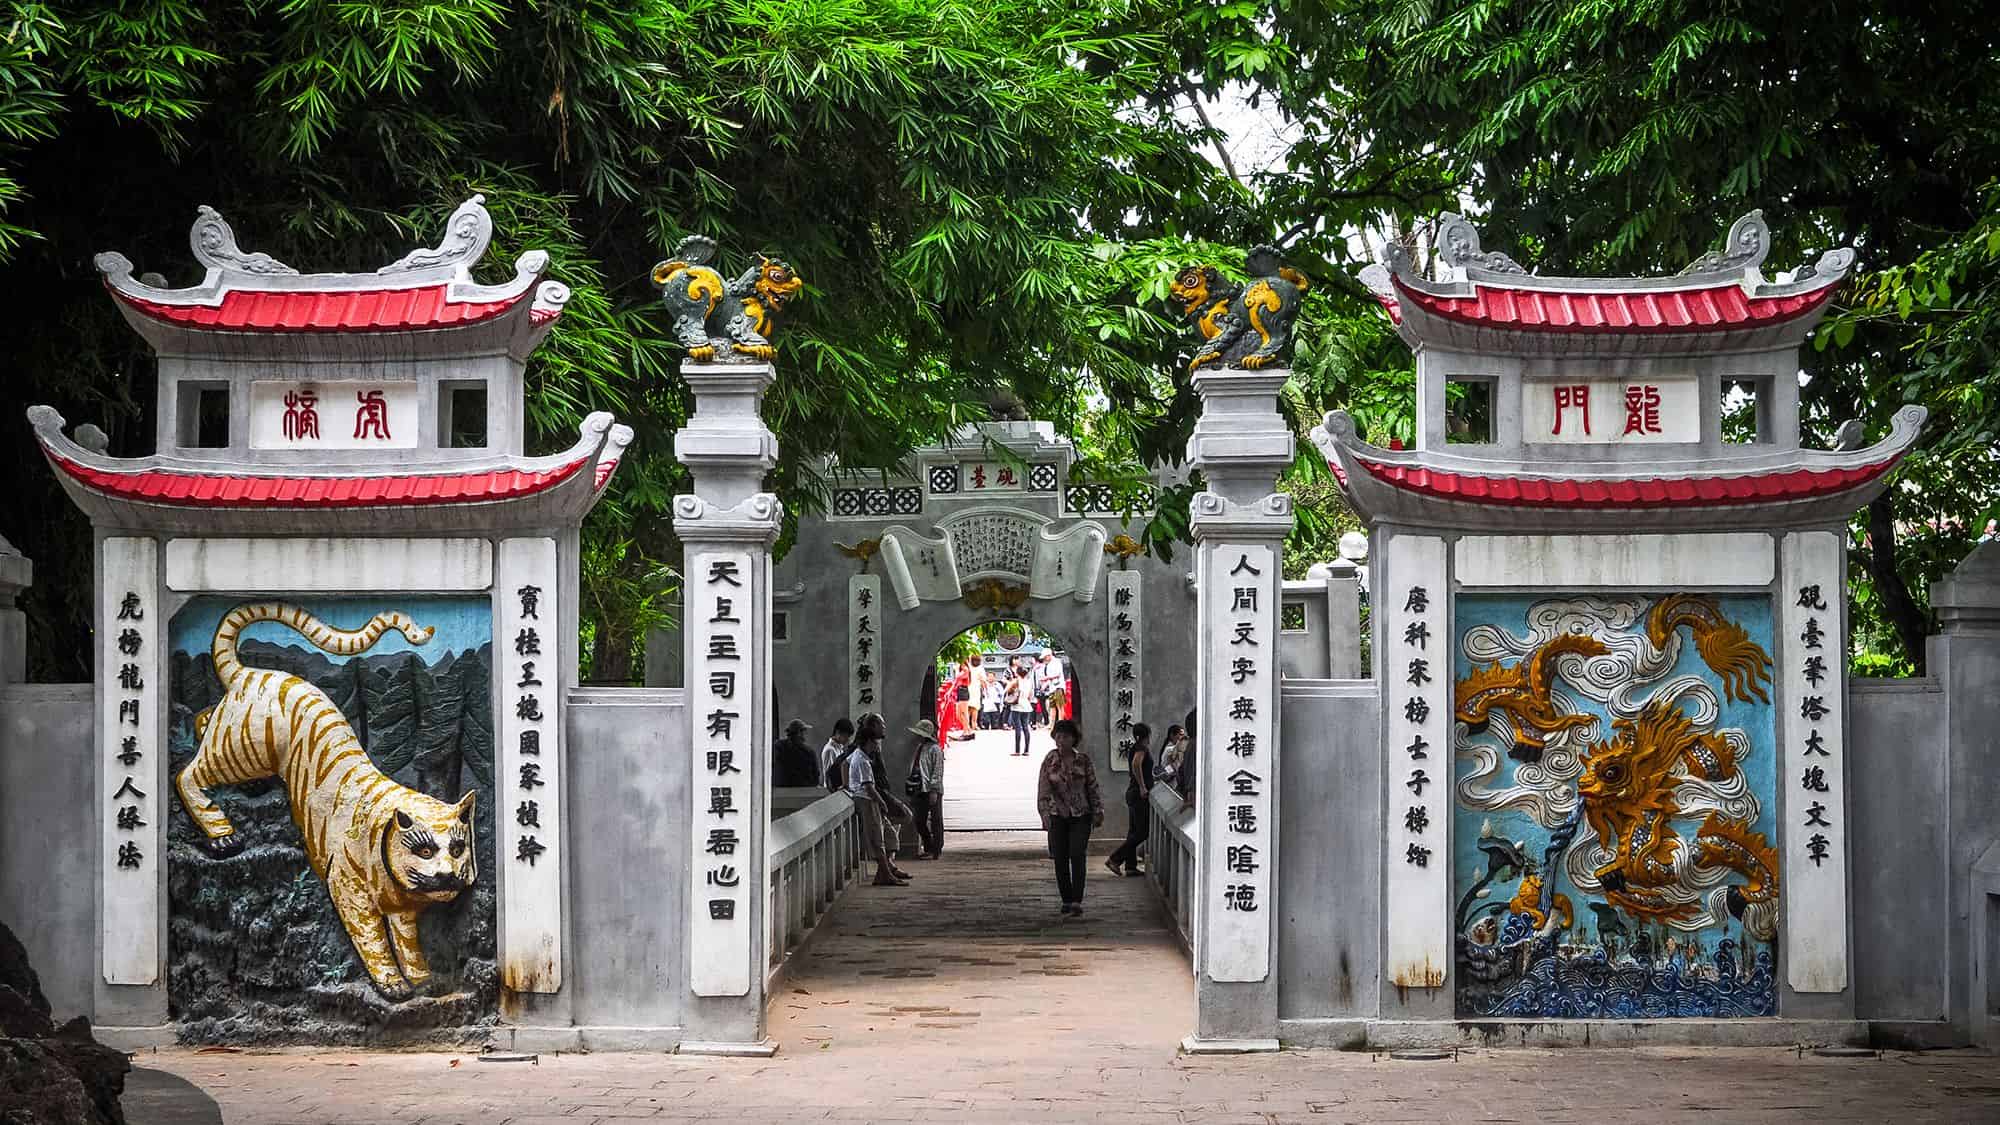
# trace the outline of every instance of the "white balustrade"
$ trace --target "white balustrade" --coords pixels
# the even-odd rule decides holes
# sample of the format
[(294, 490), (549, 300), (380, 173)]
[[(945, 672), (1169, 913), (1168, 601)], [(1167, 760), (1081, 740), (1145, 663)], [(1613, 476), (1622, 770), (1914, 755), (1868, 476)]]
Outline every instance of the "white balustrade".
[(768, 991), (793, 951), (797, 950), (851, 879), (860, 861), (859, 823), (851, 799), (841, 793), (830, 793), (772, 822), (767, 834), (769, 885), (770, 962), (766, 970)]
[(1163, 906), (1170, 916), (1183, 947), (1191, 950), (1193, 897), (1196, 889), (1195, 854), (1195, 814), (1170, 785), (1157, 784), (1152, 787), (1149, 813), (1151, 824), (1147, 845), (1147, 876), (1161, 896)]

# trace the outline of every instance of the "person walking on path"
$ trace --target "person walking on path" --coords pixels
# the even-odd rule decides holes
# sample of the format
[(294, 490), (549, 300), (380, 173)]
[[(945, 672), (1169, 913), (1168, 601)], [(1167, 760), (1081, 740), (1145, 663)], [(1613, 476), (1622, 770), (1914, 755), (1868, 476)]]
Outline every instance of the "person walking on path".
[(1136, 876), (1140, 874), (1137, 862), (1138, 848), (1147, 841), (1150, 830), (1150, 794), (1153, 781), (1153, 755), (1149, 747), (1151, 731), (1146, 723), (1137, 723), (1132, 726), (1133, 740), (1128, 760), (1128, 782), (1125, 798), (1129, 816), (1128, 831), (1125, 841), (1104, 862), (1113, 875)]
[(1017, 669), (1006, 687), (1005, 697), (1010, 725), (1013, 732), (1013, 756), (1029, 756), (1031, 741), (1030, 732), (1034, 706), (1033, 684), (1029, 675)]
[(1002, 677), (995, 673), (985, 673), (982, 691), (980, 725), (981, 729), (990, 730), (998, 730), (1004, 728), (1003, 710), (1005, 691), (1005, 685)]
[(1034, 670), (1037, 694), (1042, 701), (1049, 722), (1069, 718), (1067, 706), (1067, 675), (1063, 660), (1051, 649), (1043, 652), (1039, 663)]
[(1050, 855), (1054, 863), (1063, 916), (1081, 916), (1090, 832), (1102, 824), (1104, 809), (1094, 765), (1088, 756), (1080, 751), (1081, 732), (1074, 720), (1057, 720), (1052, 732), (1056, 748), (1044, 758), (1039, 771), (1037, 807), (1047, 833)]
[(835, 766), (836, 775), (848, 797), (853, 801), (861, 821), (864, 854), (871, 856), (876, 860), (875, 886), (906, 886), (907, 880), (896, 870), (886, 845), (882, 810), (883, 805), (873, 764), (864, 748), (870, 732), (882, 730), (883, 720), (879, 714), (869, 713), (862, 717), (857, 742), (849, 747)]
[(818, 767), (818, 758), (806, 740), (806, 733), (811, 726), (798, 718), (788, 722), (783, 737), (774, 745), (772, 763), (772, 787), (817, 787), (823, 775)]
[(834, 723), (831, 736), (820, 750), (819, 766), (821, 779), (830, 791), (839, 791), (841, 787), (833, 771), (835, 764), (845, 756), (853, 738), (855, 727), (852, 721), (843, 716)]
[(932, 722), (924, 719), (909, 730), (917, 739), (912, 748), (912, 767), (906, 782), (906, 792), (910, 799), (913, 821), (920, 843), (919, 860), (935, 860), (941, 854), (943, 842), (942, 785), (944, 766), (944, 750), (940, 745)]
[(1198, 773), (1197, 710), (1191, 709), (1184, 718), (1183, 751), (1175, 773), (1175, 788), (1190, 811), (1194, 808), (1198, 791)]

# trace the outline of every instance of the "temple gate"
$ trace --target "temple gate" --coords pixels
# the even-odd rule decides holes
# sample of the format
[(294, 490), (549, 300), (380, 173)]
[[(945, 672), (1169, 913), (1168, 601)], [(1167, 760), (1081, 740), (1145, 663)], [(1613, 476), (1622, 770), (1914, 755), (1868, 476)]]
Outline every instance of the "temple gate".
[(572, 448), (548, 457), (523, 456), (523, 365), (569, 299), (539, 250), (521, 255), (510, 282), (484, 287), (469, 274), (491, 239), (491, 221), (477, 196), (451, 215), (444, 240), (371, 274), (308, 274), (239, 247), (223, 218), (204, 207), (190, 239), (203, 279), (176, 290), (112, 252), (97, 259), (112, 299), (159, 356), (157, 453), (143, 458), (110, 457), (102, 432), (37, 406), (29, 416), (52, 469), (95, 527), (97, 549), (96, 851), (95, 1020), (120, 1041), (329, 1041), (421, 1038), (507, 1019), (545, 1020), (560, 1004), (566, 958), (564, 691), (574, 684), (578, 525), (603, 492), (631, 432), (593, 413)]
[[(1851, 424), (1834, 451), (1800, 449), (1797, 351), (1854, 259), (1842, 248), (1776, 282), (1761, 273), (1769, 235), (1755, 212), (1733, 226), (1725, 248), (1669, 278), (1613, 279), (1530, 276), (1454, 215), (1441, 221), (1441, 276), (1425, 278), (1399, 246), (1365, 276), (1418, 358), (1418, 442), (1408, 451), (1369, 446), (1340, 411), (1313, 435), (1374, 532), (1373, 583), (1385, 826), (1381, 1019), (1403, 1021), (1783, 1017), (1765, 1036), (1790, 1043), (1804, 1022), (1853, 1020), (1844, 597), (1846, 520), (1884, 488), (1925, 418), (1914, 406), (1872, 447)], [(1754, 427), (1731, 433), (1726, 411), (1754, 413)]]
[(202, 282), (174, 290), (114, 254), (98, 259), (112, 298), (160, 357), (157, 452), (112, 458), (102, 431), (33, 409), (34, 437), (96, 533), (97, 678), (92, 685), (19, 684), (27, 561), (0, 544), (0, 896), (60, 1013), (88, 1014), (111, 1043), (488, 1041), (504, 1047), (768, 1054), (767, 998), (861, 860), (854, 808), (844, 795), (772, 793), (768, 757), (774, 713), (885, 712), (892, 732), (916, 721), (915, 689), (943, 640), (980, 621), (1025, 619), (1060, 636), (1084, 686), (1086, 745), (1109, 782), (1128, 726), (1198, 708), (1197, 807), (1156, 785), (1147, 873), (1188, 949), (1199, 998), (1188, 1051), (1456, 1043), (1958, 1043), (1993, 1039), (2000, 859), (1992, 744), (2000, 640), (2000, 544), (1985, 543), (1930, 594), (1941, 619), (1923, 679), (1866, 682), (1846, 676), (1846, 520), (1886, 486), (1925, 418), (1908, 406), (1874, 445), (1850, 422), (1831, 451), (1800, 448), (1797, 351), (1853, 262), (1844, 249), (1772, 281), (1762, 271), (1768, 232), (1753, 212), (1717, 252), (1671, 278), (1611, 279), (1532, 276), (1447, 216), (1434, 278), (1396, 249), (1367, 277), (1418, 359), (1416, 447), (1379, 448), (1338, 411), (1311, 435), (1367, 524), (1373, 670), (1362, 672), (1351, 565), (1286, 583), (1279, 572), (1293, 499), (1275, 488), (1294, 442), (1278, 411), (1289, 317), (1307, 283), (1260, 248), (1247, 285), (1196, 266), (1172, 286), (1201, 330), (1191, 564), (1141, 556), (1104, 486), (1071, 479), (1070, 446), (1040, 422), (983, 422), (884, 474), (838, 468), (831, 506), (774, 565), (780, 509), (763, 484), (779, 450), (758, 415), (777, 349), (760, 333), (800, 282), (770, 258), (716, 288), (738, 303), (718, 328), (684, 287), (716, 250), (695, 238), (658, 270), (697, 407), (674, 447), (694, 479), (674, 514), (686, 551), (683, 631), (652, 651), (653, 688), (576, 686), (578, 531), (632, 435), (597, 413), (563, 453), (525, 457), (522, 367), (568, 299), (533, 251), (500, 286), (470, 280), (492, 229), (477, 197), (452, 215), (444, 241), (372, 274), (307, 274), (243, 249), (206, 208), (192, 234)]

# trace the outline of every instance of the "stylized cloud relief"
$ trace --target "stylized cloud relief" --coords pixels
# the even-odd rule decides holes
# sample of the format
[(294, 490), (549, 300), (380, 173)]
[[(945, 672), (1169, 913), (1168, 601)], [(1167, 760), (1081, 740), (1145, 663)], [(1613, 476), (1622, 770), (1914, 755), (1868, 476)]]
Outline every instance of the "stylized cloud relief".
[[(1519, 662), (1555, 637), (1570, 634), (1592, 637), (1608, 650), (1600, 655), (1565, 654), (1554, 662), (1560, 681), (1549, 693), (1558, 713), (1601, 713), (1596, 723), (1548, 733), (1539, 761), (1514, 763), (1511, 777), (1505, 773), (1507, 749), (1515, 744), (1512, 715), (1497, 710), (1486, 728), (1474, 733), (1462, 723), (1454, 725), (1454, 749), (1459, 766), (1455, 792), (1463, 808), (1483, 812), (1520, 811), (1545, 830), (1556, 830), (1580, 811), (1579, 786), (1592, 745), (1609, 739), (1613, 721), (1637, 718), (1650, 703), (1669, 704), (1688, 716), (1696, 733), (1718, 735), (1733, 753), (1735, 766), (1719, 778), (1702, 777), (1677, 760), (1670, 770), (1676, 832), (1669, 865), (1672, 881), (1646, 891), (1667, 906), (1689, 906), (1686, 916), (1666, 919), (1666, 925), (1686, 933), (1740, 922), (1751, 937), (1770, 941), (1777, 929), (1777, 898), (1742, 905), (1740, 920), (1730, 910), (1731, 868), (1701, 864), (1697, 832), (1711, 815), (1746, 826), (1756, 824), (1762, 807), (1742, 766), (1755, 752), (1753, 739), (1742, 728), (1718, 728), (1724, 706), (1716, 690), (1698, 673), (1675, 674), (1683, 641), (1678, 630), (1659, 648), (1650, 643), (1643, 624), (1652, 599), (1580, 597), (1540, 601), (1529, 607), (1521, 634), (1494, 623), (1469, 628), (1460, 642), (1463, 655), (1473, 663)], [(1562, 860), (1563, 873), (1577, 889), (1596, 896), (1607, 893), (1598, 873), (1618, 860), (1585, 819)]]

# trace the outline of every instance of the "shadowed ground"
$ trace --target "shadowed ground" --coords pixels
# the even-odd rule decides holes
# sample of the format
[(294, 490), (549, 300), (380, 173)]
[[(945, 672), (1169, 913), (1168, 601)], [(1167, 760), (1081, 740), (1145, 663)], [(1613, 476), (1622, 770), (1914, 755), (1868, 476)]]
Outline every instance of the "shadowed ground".
[(917, 878), (910, 888), (852, 887), (793, 966), (771, 1003), (771, 1033), (782, 1049), (770, 1060), (644, 1055), (549, 1055), (535, 1065), (478, 1063), (471, 1054), (323, 1052), (200, 1054), (185, 1049), (141, 1054), (140, 1065), (184, 1076), (220, 1102), (227, 1125), (384, 1125), (570, 1125), (638, 1119), (717, 1122), (910, 1121), (1011, 1125), (1046, 1122), (1184, 1122), (1193, 1125), (1506, 1122), (1589, 1125), (1987, 1122), (2000, 1121), (2000, 1062), (1969, 1051), (1835, 1060), (1771, 1049), (1488, 1050), (1432, 1062), (1393, 1061), (1384, 1055), (1325, 1051), (1228, 1058), (1177, 1058), (1176, 1044), (1193, 1026), (1192, 980), (1141, 879), (1116, 879), (1094, 866), (1083, 921), (1060, 920), (1049, 866), (1033, 834), (953, 836), (942, 862), (905, 864)]

